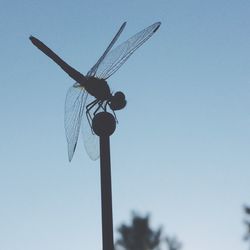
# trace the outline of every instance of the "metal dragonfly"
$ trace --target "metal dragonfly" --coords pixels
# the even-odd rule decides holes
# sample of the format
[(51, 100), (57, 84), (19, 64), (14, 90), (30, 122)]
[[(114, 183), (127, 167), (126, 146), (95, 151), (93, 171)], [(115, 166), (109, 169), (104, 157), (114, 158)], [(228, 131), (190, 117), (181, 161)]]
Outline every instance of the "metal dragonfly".
[[(76, 81), (74, 85), (70, 87), (67, 93), (65, 103), (65, 116), (64, 120), (66, 137), (68, 146), (68, 153), (69, 161), (72, 160), (77, 144), (82, 120), (86, 117), (90, 125), (90, 126), (84, 125), (83, 129), (84, 137), (84, 144), (87, 152), (91, 159), (95, 160), (99, 158), (99, 150), (97, 145), (97, 136), (92, 135), (91, 121), (94, 115), (100, 110), (107, 111), (108, 107), (115, 115), (115, 111), (124, 108), (126, 104), (125, 95), (121, 92), (112, 93), (106, 80), (119, 69), (134, 52), (157, 31), (161, 24), (160, 22), (157, 22), (137, 33), (121, 44), (112, 50), (112, 48), (126, 26), (126, 22), (124, 22), (104, 52), (94, 66), (84, 75), (69, 65), (54, 52), (38, 39), (30, 35), (30, 39), (33, 44), (56, 63), (72, 78)], [(86, 116), (83, 115), (85, 110)]]

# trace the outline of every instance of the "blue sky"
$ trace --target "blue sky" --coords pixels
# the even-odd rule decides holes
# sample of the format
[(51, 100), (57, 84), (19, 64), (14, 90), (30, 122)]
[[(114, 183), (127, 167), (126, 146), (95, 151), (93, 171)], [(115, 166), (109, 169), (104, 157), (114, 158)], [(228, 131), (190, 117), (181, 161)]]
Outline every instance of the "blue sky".
[(242, 206), (250, 202), (249, 194), (250, 164), (249, 150), (250, 146), (250, 46), (250, 2), (246, 0), (221, 0), (201, 1), (195, 0), (115, 1), (111, 0), (67, 1), (13, 1), (1, 0), (0, 17), (0, 82), (1, 86), (0, 97), (1, 131), (0, 156), (0, 250), (38, 250), (101, 249), (101, 227), (99, 163), (91, 161), (86, 154), (81, 139), (72, 163), (68, 163), (63, 121), (65, 92), (74, 83), (65, 73), (32, 45), (28, 39), (31, 34), (37, 36), (73, 66), (85, 73), (96, 61), (122, 23), (129, 22), (119, 41), (124, 40), (141, 29), (157, 21), (161, 21), (162, 25), (158, 32), (132, 56), (124, 66), (109, 79), (112, 90), (121, 90), (125, 92), (128, 102), (127, 108), (117, 113), (119, 124), (111, 140), (113, 190), (114, 230), (123, 222), (128, 222), (132, 209), (142, 214), (151, 213), (152, 226), (163, 225), (166, 233), (178, 236), (183, 243), (185, 250), (241, 250), (249, 248), (242, 240), (245, 230), (242, 222), (244, 218)]

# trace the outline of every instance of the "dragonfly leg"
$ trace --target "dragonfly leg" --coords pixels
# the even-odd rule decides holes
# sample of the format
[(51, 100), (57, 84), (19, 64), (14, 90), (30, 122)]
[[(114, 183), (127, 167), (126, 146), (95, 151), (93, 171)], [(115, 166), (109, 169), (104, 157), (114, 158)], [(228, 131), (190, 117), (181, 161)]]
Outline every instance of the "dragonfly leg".
[(96, 98), (95, 100), (86, 105), (86, 109), (88, 113), (93, 107), (95, 105), (99, 102)]
[[(96, 110), (94, 111), (93, 116), (95, 116), (97, 112), (98, 112), (100, 108), (105, 109), (103, 107), (103, 101), (99, 101), (98, 104), (98, 106)], [(104, 111), (105, 111), (106, 110), (104, 110)]]
[(118, 124), (118, 119), (117, 119), (115, 111), (111, 109), (113, 114), (115, 118), (116, 123)]
[(86, 106), (86, 113), (87, 119), (92, 131), (92, 133), (94, 133), (92, 129), (92, 119), (90, 111), (91, 111), (91, 109), (99, 102), (97, 99), (87, 105)]
[(91, 129), (91, 133), (94, 134), (92, 127), (92, 119), (90, 113), (86, 111), (86, 114), (89, 125)]
[[(110, 108), (110, 109), (112, 112), (115, 118), (116, 123), (118, 124), (118, 119), (117, 118), (114, 110)], [(106, 102), (105, 105), (105, 112), (108, 104), (109, 108), (110, 106), (110, 102)]]
[(93, 102), (89, 104), (92, 104), (88, 106), (87, 109), (86, 114), (88, 121), (89, 124), (91, 128), (91, 131), (93, 135), (95, 134), (92, 126), (92, 122), (93, 118), (91, 117), (90, 110), (94, 108), (93, 107), (97, 104), (98, 104), (98, 106), (94, 112), (93, 113), (93, 117), (95, 116), (98, 111), (102, 107), (103, 101), (94, 100), (96, 101)]
[(95, 100), (90, 103), (87, 105), (86, 106), (86, 113), (88, 113), (91, 118), (90, 112), (93, 107), (99, 102), (96, 98)]
[(109, 104), (109, 102), (107, 100), (104, 106), (104, 111), (106, 112), (107, 111), (107, 107)]

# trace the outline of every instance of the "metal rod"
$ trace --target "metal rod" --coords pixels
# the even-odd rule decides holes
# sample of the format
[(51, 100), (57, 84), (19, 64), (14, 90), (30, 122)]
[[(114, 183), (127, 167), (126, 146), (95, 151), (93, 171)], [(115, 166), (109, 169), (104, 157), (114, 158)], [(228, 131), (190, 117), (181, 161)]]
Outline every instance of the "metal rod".
[(113, 226), (112, 203), (112, 195), (111, 176), (111, 172), (110, 149), (110, 135), (115, 131), (116, 123), (115, 119), (113, 115), (107, 112), (100, 112), (94, 116), (92, 123), (92, 127), (95, 133), (99, 136), (100, 140), (100, 167), (101, 189), (101, 194), (102, 216), (102, 236), (103, 250), (114, 250), (113, 231)]
[(110, 151), (110, 143), (109, 136), (101, 136), (100, 139), (100, 162), (101, 184), (101, 191), (102, 213), (102, 232), (103, 250), (112, 250), (114, 249), (113, 232), (113, 227), (112, 204), (112, 197), (111, 174)]

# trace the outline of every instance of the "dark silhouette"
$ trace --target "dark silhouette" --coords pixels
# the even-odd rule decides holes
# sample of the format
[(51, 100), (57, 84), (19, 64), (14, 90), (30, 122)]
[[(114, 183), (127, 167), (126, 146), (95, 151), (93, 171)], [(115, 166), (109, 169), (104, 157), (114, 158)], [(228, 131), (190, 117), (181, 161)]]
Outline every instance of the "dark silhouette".
[(180, 243), (176, 237), (168, 237), (167, 235), (166, 239), (166, 243), (167, 243), (168, 250), (180, 250), (182, 248), (182, 244)]
[(106, 112), (100, 112), (94, 116), (93, 121), (93, 129), (96, 134), (100, 137), (100, 161), (101, 183), (101, 187), (102, 221), (102, 234), (103, 250), (114, 250), (113, 231), (113, 227), (112, 204), (112, 196), (111, 177), (111, 173), (110, 150), (110, 143), (109, 138), (111, 134), (115, 131), (116, 123), (114, 117), (110, 113)]
[[(72, 78), (77, 82), (68, 91), (65, 104), (65, 128), (68, 145), (68, 151), (69, 161), (71, 161), (75, 151), (78, 139), (83, 114), (85, 110), (92, 133), (100, 137), (100, 153), (101, 183), (102, 219), (102, 232), (103, 250), (114, 250), (113, 231), (112, 204), (111, 172), (110, 155), (110, 149), (109, 136), (114, 132), (116, 125), (116, 121), (115, 111), (124, 108), (126, 104), (125, 95), (121, 92), (111, 93), (109, 86), (106, 80), (122, 66), (123, 64), (133, 53), (139, 47), (154, 34), (161, 24), (158, 22), (139, 32), (113, 50), (111, 50), (127, 23), (123, 23), (103, 54), (97, 62), (85, 76), (69, 65), (54, 52), (38, 39), (30, 35), (30, 39), (33, 44), (57, 64)], [(87, 102), (88, 94), (95, 98), (93, 101)], [(108, 113), (108, 108), (113, 112), (114, 116)], [(89, 154), (92, 159), (97, 159), (93, 155)], [(101, 110), (105, 112), (98, 112)]]
[(115, 245), (116, 250), (159, 250), (163, 249), (174, 250), (181, 250), (182, 244), (178, 241), (176, 237), (172, 237), (166, 236), (165, 238), (162, 234), (162, 226), (155, 230), (150, 227), (150, 219), (149, 215), (144, 217), (134, 213), (132, 215), (132, 220), (130, 225), (122, 224), (118, 229), (119, 235)]
[(122, 224), (118, 229), (119, 234), (119, 238), (116, 242), (116, 250), (122, 249), (127, 250), (156, 250), (160, 249), (161, 237), (162, 231), (161, 227), (156, 230), (151, 229), (149, 225), (149, 216), (143, 217), (133, 214), (132, 222), (131, 225)]
[[(85, 76), (69, 65), (54, 52), (38, 39), (30, 35), (31, 42), (40, 50), (50, 58), (64, 70), (76, 82), (68, 91), (65, 104), (65, 128), (68, 145), (68, 151), (69, 161), (72, 160), (76, 147), (78, 139), (83, 113), (86, 113), (90, 127), (92, 128), (92, 119), (99, 110), (107, 111), (108, 107), (115, 116), (115, 111), (124, 108), (126, 104), (125, 95), (121, 92), (111, 93), (109, 86), (106, 80), (119, 69), (132, 54), (160, 28), (160, 22), (155, 23), (139, 32), (117, 47), (115, 49), (111, 50), (125, 27), (126, 22), (124, 22), (102, 55), (97, 62)], [(94, 150), (86, 150), (92, 160), (98, 159), (98, 152), (90, 153)], [(87, 101), (89, 94), (95, 98), (91, 101)], [(85, 146), (88, 147), (87, 143), (85, 140)]]
[(248, 206), (244, 206), (244, 212), (247, 217), (248, 218), (244, 220), (244, 222), (247, 227), (247, 231), (244, 237), (244, 240), (249, 241), (250, 241), (250, 207)]

